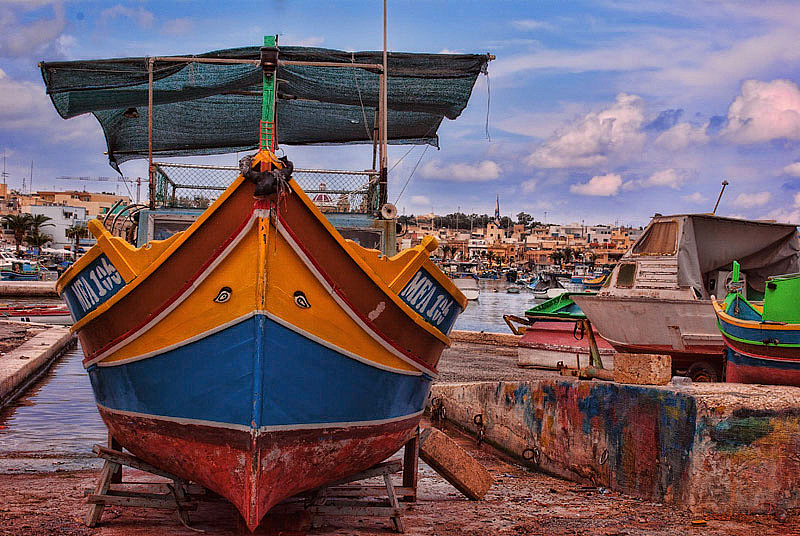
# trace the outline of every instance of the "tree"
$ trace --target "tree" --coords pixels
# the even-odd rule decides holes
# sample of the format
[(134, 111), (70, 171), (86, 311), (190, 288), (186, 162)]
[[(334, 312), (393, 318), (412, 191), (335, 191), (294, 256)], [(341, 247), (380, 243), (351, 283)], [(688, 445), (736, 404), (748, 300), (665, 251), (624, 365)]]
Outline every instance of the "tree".
[(16, 244), (16, 252), (19, 253), (21, 244), (31, 227), (31, 216), (28, 214), (9, 214), (2, 217), (2, 222), (5, 227), (13, 231)]
[(521, 212), (516, 215), (518, 223), (527, 227), (532, 223), (533, 219), (533, 217), (525, 212)]
[(43, 214), (39, 214), (30, 217), (30, 235), (40, 235), (40, 228), (44, 226), (53, 226), (53, 223), (45, 223), (53, 219)]
[(555, 250), (550, 254), (550, 258), (551, 258), (553, 262), (560, 265), (562, 260), (564, 259), (564, 252), (560, 250)]
[(73, 253), (73, 260), (77, 259), (77, 254), (79, 239), (88, 236), (88, 229), (86, 225), (76, 224), (65, 230), (66, 237), (70, 239), (73, 243), (72, 251)]
[(448, 245), (444, 245), (442, 248), (443, 255), (443, 259), (447, 259), (450, 252), (451, 252), (452, 248)]
[(566, 247), (563, 251), (563, 256), (565, 263), (568, 263), (572, 261), (574, 257), (575, 253), (574, 249), (570, 247)]
[(38, 233), (34, 234), (32, 233), (26, 236), (25, 240), (31, 247), (40, 248), (44, 246), (53, 240), (52, 236), (46, 234)]

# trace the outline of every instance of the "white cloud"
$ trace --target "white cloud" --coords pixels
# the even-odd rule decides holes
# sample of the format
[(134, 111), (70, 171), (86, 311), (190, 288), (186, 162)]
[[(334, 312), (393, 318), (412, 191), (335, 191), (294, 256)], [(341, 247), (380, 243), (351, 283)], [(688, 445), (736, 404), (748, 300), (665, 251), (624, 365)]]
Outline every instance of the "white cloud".
[(114, 6), (106, 9), (101, 12), (100, 19), (104, 24), (115, 18), (120, 17), (128, 18), (134, 21), (140, 28), (152, 28), (155, 18), (154, 14), (140, 6), (137, 8), (131, 8), (118, 4)]
[(645, 181), (646, 186), (652, 186), (656, 187), (663, 186), (678, 190), (686, 180), (686, 175), (674, 169), (670, 168), (656, 172)]
[(416, 205), (430, 205), (430, 200), (427, 196), (421, 195), (411, 196), (411, 202)]
[(800, 177), (800, 162), (795, 162), (788, 165), (783, 168), (783, 173), (794, 176)]
[(688, 123), (684, 122), (675, 125), (669, 129), (663, 132), (656, 138), (655, 143), (669, 150), (674, 151), (683, 149), (690, 145), (699, 145), (707, 143), (709, 138), (704, 127), (695, 127)]
[(617, 194), (622, 184), (622, 179), (620, 175), (614, 173), (592, 177), (587, 183), (570, 185), (570, 191), (581, 195), (598, 196), (613, 196)]
[(438, 180), (461, 182), (480, 182), (498, 179), (502, 170), (498, 164), (491, 160), (485, 160), (473, 165), (474, 164), (457, 163), (444, 165), (437, 161), (432, 161), (425, 164), (420, 170), (420, 175), (426, 178)]
[(762, 217), (762, 219), (771, 220), (781, 223), (787, 223), (800, 224), (800, 208), (789, 209), (779, 208), (771, 211)]
[(649, 177), (645, 179), (633, 180), (625, 181), (622, 185), (622, 189), (628, 191), (641, 188), (660, 187), (668, 187), (677, 190), (687, 181), (687, 174), (685, 171), (677, 170), (673, 168), (669, 168), (655, 172)]
[(737, 143), (756, 143), (783, 138), (800, 140), (800, 89), (792, 80), (779, 79), (769, 82), (748, 80), (743, 83), (741, 93), (728, 108), (728, 125), (722, 134)]
[(187, 35), (194, 31), (195, 27), (195, 20), (190, 17), (184, 17), (182, 18), (178, 18), (167, 21), (163, 24), (161, 31), (162, 34), (173, 36), (178, 36)]
[(521, 182), (521, 188), (524, 193), (531, 193), (535, 191), (537, 184), (537, 179), (529, 179)]
[(694, 192), (694, 193), (681, 197), (685, 201), (698, 204), (703, 203), (707, 201), (707, 197), (698, 192)]
[(53, 141), (59, 141), (78, 140), (86, 136), (97, 135), (100, 129), (98, 125), (91, 115), (86, 115), (72, 119), (68, 122), (59, 117), (46, 93), (43, 85), (29, 82), (12, 80), (5, 72), (0, 69), (0, 130), (12, 132), (21, 132), (26, 134), (34, 130), (44, 133)]
[(771, 193), (767, 191), (761, 191), (763, 192), (745, 193), (739, 194), (734, 200), (733, 205), (740, 208), (750, 208), (762, 206), (768, 203), (771, 198)]
[(549, 29), (553, 27), (548, 23), (531, 19), (512, 20), (512, 26), (517, 29), (523, 30)]
[(606, 163), (611, 154), (620, 153), (632, 154), (639, 151), (645, 140), (646, 136), (641, 130), (644, 120), (644, 103), (640, 97), (622, 93), (617, 96), (615, 103), (606, 109), (588, 114), (582, 119), (556, 134), (534, 150), (526, 159), (526, 163), (534, 167), (549, 168), (589, 167)]
[[(40, 53), (47, 47), (52, 44), (65, 28), (66, 24), (65, 12), (61, 3), (54, 3), (52, 7), (53, 14), (51, 18), (37, 18), (36, 20), (23, 22), (15, 10), (6, 6), (0, 5), (0, 57), (24, 57), (36, 53)], [(34, 9), (46, 4), (33, 2), (29, 4), (22, 3), (21, 9), (25, 10)]]

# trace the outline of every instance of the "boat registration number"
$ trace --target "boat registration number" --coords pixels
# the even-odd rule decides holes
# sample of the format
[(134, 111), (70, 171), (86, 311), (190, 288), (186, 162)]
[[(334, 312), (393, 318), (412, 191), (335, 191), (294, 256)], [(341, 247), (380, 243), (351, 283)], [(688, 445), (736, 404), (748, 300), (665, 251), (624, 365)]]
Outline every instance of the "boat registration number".
[(428, 273), (424, 269), (420, 269), (399, 294), (400, 298), (417, 312), (429, 323), (447, 335), (461, 310), (460, 306), (444, 288)]
[(62, 296), (67, 303), (75, 321), (80, 319), (109, 299), (126, 285), (121, 275), (105, 255), (101, 255), (91, 263), (74, 278), (65, 288)]

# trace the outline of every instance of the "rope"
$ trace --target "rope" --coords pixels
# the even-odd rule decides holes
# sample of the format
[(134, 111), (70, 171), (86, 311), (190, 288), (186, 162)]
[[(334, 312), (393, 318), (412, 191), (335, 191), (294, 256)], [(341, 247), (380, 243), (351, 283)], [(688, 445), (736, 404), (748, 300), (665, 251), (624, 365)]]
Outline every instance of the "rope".
[[(356, 69), (353, 67), (352, 71), (359, 97), (365, 131), (368, 138), (371, 142), (373, 141), (370, 130), (368, 127), (364, 104), (362, 98), (362, 96), (356, 73)], [(355, 53), (351, 52), (351, 63), (355, 64), (354, 58), (354, 54)]]
[(491, 97), (490, 88), (490, 80), (489, 75), (487, 70), (486, 74), (487, 86), (487, 109), (486, 114), (485, 133), (487, 138), (489, 142), (491, 142), (491, 138), (489, 130), (489, 117)]
[(420, 156), (411, 173), (407, 179), (400, 193), (396, 199), (394, 204), (397, 205), (406, 188), (414, 174), (422, 159), (427, 150), (431, 146), (426, 145), (424, 150)]

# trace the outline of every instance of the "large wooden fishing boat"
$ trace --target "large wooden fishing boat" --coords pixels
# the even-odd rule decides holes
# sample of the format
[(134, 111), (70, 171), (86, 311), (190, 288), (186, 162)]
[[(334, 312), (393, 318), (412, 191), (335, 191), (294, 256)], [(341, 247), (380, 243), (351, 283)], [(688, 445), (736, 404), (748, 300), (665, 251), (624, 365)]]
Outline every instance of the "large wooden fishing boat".
[[(448, 333), (467, 300), (428, 257), (438, 243), (430, 236), (414, 247), (392, 256), (345, 239), (293, 178), (293, 164), (275, 156), (275, 70), (286, 69), (279, 78), (292, 79), (292, 62), (279, 63), (275, 46), (263, 50), (226, 51), (225, 57), (265, 73), (259, 152), (243, 161), (239, 177), (187, 228), (163, 240), (154, 240), (138, 248), (111, 233), (96, 219), (88, 225), (98, 243), (63, 275), (56, 286), (72, 312), (98, 408), (113, 437), (126, 449), (149, 463), (215, 491), (235, 504), (252, 531), (271, 507), (284, 498), (364, 470), (394, 453), (415, 434), (442, 350), (449, 344)], [(447, 87), (448, 74), (435, 67), (449, 63), (440, 55), (402, 55), (394, 66), (413, 88), (426, 80)], [(398, 139), (429, 142), (438, 124), (436, 106), (422, 103), (424, 114), (412, 106), (393, 117), (408, 128)], [(123, 99), (132, 98), (125, 80), (114, 81), (121, 92), (111, 94), (121, 122), (157, 113), (159, 99), (169, 108), (176, 95), (153, 91), (153, 62), (148, 63), (150, 105), (132, 114)], [(475, 55), (468, 72), (460, 69), (460, 91), (439, 99), (452, 108), (455, 99), (465, 105), (475, 79), (489, 57)], [(328, 51), (323, 75), (336, 66), (360, 70), (360, 77), (382, 66), (352, 62), (363, 55)], [(343, 113), (343, 90), (330, 96), (330, 106), (317, 106), (317, 121), (368, 116)], [(164, 154), (185, 154), (190, 144), (172, 141), (151, 124), (148, 141)], [(230, 112), (242, 110), (241, 91), (229, 99), (230, 89), (217, 81), (206, 92), (219, 91), (221, 96), (209, 103), (213, 114), (223, 101), (231, 105)], [(58, 64), (42, 66), (49, 90), (58, 83), (61, 68), (81, 77), (87, 66)], [(380, 177), (386, 178), (386, 112), (379, 113), (376, 128), (383, 128)], [(283, 122), (288, 138), (308, 142), (307, 132), (291, 122), (291, 114)], [(378, 105), (374, 86), (347, 89)], [(310, 66), (296, 47), (293, 55), (308, 84)], [(74, 101), (55, 94), (54, 105), (78, 101), (88, 95), (73, 87)], [(120, 159), (119, 137), (107, 135), (110, 154)], [(109, 60), (95, 68), (95, 76), (129, 71), (108, 68)], [(209, 104), (207, 94), (194, 87), (197, 107)], [(198, 58), (158, 59), (192, 65)], [(151, 203), (158, 198), (160, 188), (151, 183)], [(176, 75), (181, 69), (170, 67), (158, 75)], [(117, 122), (104, 123), (98, 111), (104, 130), (117, 128)], [(220, 62), (222, 53), (215, 53), (209, 61)], [(141, 145), (125, 154), (143, 153)], [(352, 84), (353, 74), (338, 80)], [(357, 129), (348, 135), (365, 137)]]
[[(763, 303), (751, 302), (743, 295), (741, 285), (736, 285), (724, 300), (712, 300), (719, 328), (726, 347), (727, 381), (735, 383), (777, 384), (800, 386), (800, 273), (773, 277), (768, 280)], [(734, 282), (738, 281), (738, 263), (734, 270)]]

